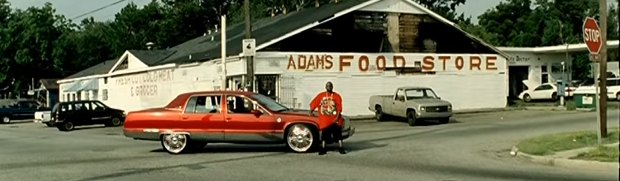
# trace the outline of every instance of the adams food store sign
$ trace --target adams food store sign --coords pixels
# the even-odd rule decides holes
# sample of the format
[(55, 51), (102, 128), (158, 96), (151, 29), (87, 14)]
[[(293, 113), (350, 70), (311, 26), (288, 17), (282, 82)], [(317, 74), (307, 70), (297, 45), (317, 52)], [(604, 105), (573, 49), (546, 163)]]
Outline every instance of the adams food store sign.
[(276, 53), (285, 56), (287, 60), (286, 69), (289, 72), (307, 71), (314, 72), (380, 72), (392, 69), (399, 69), (408, 68), (417, 69), (423, 72), (456, 72), (471, 73), (475, 72), (482, 73), (496, 73), (505, 71), (506, 59), (501, 56), (493, 54), (427, 54), (421, 53), (399, 54), (356, 54), (334, 53), (327, 54), (323, 53)]

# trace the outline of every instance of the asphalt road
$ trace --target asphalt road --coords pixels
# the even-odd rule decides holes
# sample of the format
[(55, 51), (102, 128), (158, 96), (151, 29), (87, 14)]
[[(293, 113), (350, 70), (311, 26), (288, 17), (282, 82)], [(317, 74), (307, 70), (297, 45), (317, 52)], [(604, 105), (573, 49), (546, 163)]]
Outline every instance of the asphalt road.
[[(594, 112), (511, 111), (492, 113), (464, 114), (455, 116), (450, 124), (437, 125), (431, 122), (420, 126), (410, 127), (404, 122), (394, 121), (383, 122), (367, 121), (354, 122), (358, 132), (345, 143), (350, 153), (341, 156), (335, 150), (322, 157), (315, 153), (301, 154), (291, 153), (282, 145), (256, 145), (210, 144), (200, 153), (180, 155), (171, 155), (162, 150), (158, 142), (138, 141), (124, 137), (120, 127), (108, 128), (101, 126), (87, 127), (70, 132), (60, 132), (55, 128), (48, 128), (43, 125), (28, 122), (0, 125), (0, 181), (35, 180), (150, 180), (359, 180), (447, 180), (451, 181), (470, 180), (573, 180), (578, 181), (597, 180), (618, 180), (618, 172), (601, 171), (587, 168), (571, 169), (537, 164), (509, 156), (508, 151), (518, 140), (549, 133), (596, 129), (596, 116)], [(609, 111), (608, 127), (617, 127), (620, 117), (618, 110)]]

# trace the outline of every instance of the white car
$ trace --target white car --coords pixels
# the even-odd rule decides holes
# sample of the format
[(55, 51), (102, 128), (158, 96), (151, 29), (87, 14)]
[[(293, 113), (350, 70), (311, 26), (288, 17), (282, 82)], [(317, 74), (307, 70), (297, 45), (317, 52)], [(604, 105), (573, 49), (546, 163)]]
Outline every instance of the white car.
[[(612, 99), (619, 100), (620, 102), (620, 78), (608, 78), (606, 84), (607, 82), (607, 95), (608, 99)], [(583, 94), (595, 94), (596, 92), (596, 86), (592, 85), (587, 85), (589, 86), (581, 86), (577, 88), (576, 93)]]
[[(558, 95), (557, 90), (558, 90), (557, 85), (550, 83), (545, 83), (538, 86), (533, 89), (529, 89), (522, 92), (519, 96), (520, 99), (526, 102), (530, 102), (532, 100), (556, 100), (558, 99)], [(575, 88), (571, 86), (566, 86), (565, 91), (565, 93), (564, 91), (566, 97), (570, 97), (574, 94), (573, 93), (576, 88)]]

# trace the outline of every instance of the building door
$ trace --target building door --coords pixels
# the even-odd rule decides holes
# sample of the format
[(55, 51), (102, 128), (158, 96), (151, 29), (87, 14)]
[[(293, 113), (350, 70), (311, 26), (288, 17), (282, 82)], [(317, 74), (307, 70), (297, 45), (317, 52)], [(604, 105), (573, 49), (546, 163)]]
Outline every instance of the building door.
[(518, 99), (518, 95), (526, 89), (526, 87), (523, 83), (523, 80), (527, 80), (528, 79), (529, 71), (529, 66), (509, 66), (509, 99)]
[(273, 99), (279, 102), (278, 97), (277, 86), (279, 78), (279, 75), (256, 75), (256, 80), (255, 84), (256, 86), (255, 90), (260, 94), (264, 95)]

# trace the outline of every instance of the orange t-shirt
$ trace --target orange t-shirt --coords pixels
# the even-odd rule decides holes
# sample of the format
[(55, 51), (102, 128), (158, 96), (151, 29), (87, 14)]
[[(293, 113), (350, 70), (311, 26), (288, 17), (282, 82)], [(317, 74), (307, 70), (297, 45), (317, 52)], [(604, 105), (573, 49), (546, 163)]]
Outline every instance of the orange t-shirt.
[[(338, 114), (342, 113), (342, 100), (341, 96), (337, 93), (333, 92), (332, 93), (326, 92), (321, 92), (314, 98), (310, 104), (310, 109), (314, 111), (317, 107), (319, 114), (318, 118), (319, 124), (320, 129), (324, 129), (333, 124), (334, 120)], [(337, 123), (341, 127), (343, 126), (344, 120), (341, 115)]]

